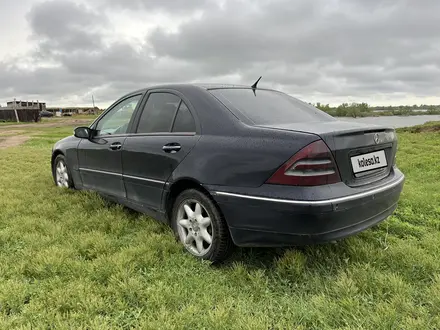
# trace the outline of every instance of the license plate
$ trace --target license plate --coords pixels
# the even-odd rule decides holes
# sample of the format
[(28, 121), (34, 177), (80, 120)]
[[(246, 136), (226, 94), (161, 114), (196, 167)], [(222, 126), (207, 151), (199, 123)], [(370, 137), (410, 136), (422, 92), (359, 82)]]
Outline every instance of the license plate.
[(354, 173), (358, 173), (367, 171), (380, 168), (387, 166), (387, 162), (384, 150), (378, 151), (353, 157), (351, 157), (352, 168)]

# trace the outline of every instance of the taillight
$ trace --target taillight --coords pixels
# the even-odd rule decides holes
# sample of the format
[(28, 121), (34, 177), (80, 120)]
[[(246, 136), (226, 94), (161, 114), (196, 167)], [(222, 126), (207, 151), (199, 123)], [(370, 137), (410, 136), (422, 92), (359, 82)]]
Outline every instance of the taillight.
[(341, 181), (336, 164), (330, 151), (326, 144), (321, 139), (308, 145), (299, 151), (276, 171), (267, 182), (271, 184), (291, 185), (302, 186), (315, 186), (336, 183)]

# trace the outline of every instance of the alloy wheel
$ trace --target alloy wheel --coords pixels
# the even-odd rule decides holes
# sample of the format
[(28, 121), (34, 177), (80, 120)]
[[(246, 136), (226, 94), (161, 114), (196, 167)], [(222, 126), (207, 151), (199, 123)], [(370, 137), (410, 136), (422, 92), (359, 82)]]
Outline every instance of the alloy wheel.
[(192, 254), (199, 257), (206, 255), (210, 250), (212, 246), (214, 234), (211, 218), (206, 208), (197, 200), (185, 200), (180, 205), (177, 214), (177, 224), (179, 237), (187, 250)]
[(58, 187), (68, 188), (69, 186), (69, 178), (68, 174), (67, 167), (63, 160), (59, 160), (56, 167), (56, 182)]

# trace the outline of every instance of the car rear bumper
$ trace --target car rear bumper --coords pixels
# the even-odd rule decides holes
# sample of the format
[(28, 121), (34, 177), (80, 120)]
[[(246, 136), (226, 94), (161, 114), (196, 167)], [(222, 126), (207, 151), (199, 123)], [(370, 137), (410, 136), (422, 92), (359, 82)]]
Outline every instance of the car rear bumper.
[(373, 188), (348, 195), (324, 199), (312, 199), (304, 200), (258, 195), (240, 194), (235, 192), (219, 191), (212, 192), (214, 199), (220, 207), (229, 226), (234, 243), (239, 246), (285, 246), (315, 244), (344, 238), (362, 231), (382, 221), (392, 214), (396, 207), (404, 184), (404, 175), (396, 169), (391, 178), (381, 185)]

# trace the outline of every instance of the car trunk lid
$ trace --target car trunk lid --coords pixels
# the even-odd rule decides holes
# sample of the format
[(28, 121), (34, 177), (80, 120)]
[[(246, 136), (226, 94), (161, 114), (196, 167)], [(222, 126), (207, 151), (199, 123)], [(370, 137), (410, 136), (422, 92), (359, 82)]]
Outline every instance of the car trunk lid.
[(374, 125), (349, 122), (334, 120), (335, 121), (317, 122), (309, 122), (269, 125), (259, 125), (261, 127), (310, 133), (317, 135), (326, 142), (334, 157), (338, 167), (342, 181), (351, 186), (359, 186), (372, 183), (382, 179), (388, 176), (394, 163), (397, 146), (397, 137), (393, 128)]

